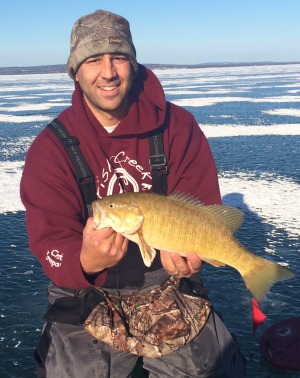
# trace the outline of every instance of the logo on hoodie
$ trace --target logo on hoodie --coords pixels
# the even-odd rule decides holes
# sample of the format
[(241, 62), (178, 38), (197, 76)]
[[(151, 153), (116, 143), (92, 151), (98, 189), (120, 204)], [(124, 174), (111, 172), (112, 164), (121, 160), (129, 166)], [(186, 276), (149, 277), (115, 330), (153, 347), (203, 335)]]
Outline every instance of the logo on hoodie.
[(144, 169), (138, 162), (127, 155), (125, 151), (120, 151), (119, 153), (106, 160), (107, 166), (103, 168), (100, 175), (96, 176), (97, 188), (97, 194), (98, 198), (102, 198), (106, 196), (114, 193), (147, 191), (151, 190), (152, 182), (151, 172)]
[(53, 266), (54, 267), (59, 268), (61, 265), (63, 257), (63, 254), (60, 254), (58, 250), (53, 250), (50, 252), (49, 250), (47, 253), (46, 259), (49, 263), (52, 269)]

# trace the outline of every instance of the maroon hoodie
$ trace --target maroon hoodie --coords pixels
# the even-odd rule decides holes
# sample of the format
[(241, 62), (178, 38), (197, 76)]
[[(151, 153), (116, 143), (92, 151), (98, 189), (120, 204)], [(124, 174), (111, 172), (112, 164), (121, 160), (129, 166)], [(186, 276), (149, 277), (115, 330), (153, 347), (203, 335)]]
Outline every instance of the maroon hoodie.
[[(198, 198), (205, 204), (221, 203), (215, 164), (207, 140), (192, 115), (182, 108), (166, 102), (163, 90), (157, 78), (151, 71), (140, 65), (138, 76), (135, 80), (130, 95), (131, 105), (128, 113), (112, 133), (108, 133), (95, 118), (84, 101), (82, 91), (76, 82), (71, 105), (57, 117), (62, 121), (72, 135), (80, 141), (80, 148), (95, 177), (96, 192), (99, 198), (122, 191), (152, 191), (152, 183), (149, 164), (149, 148), (147, 136), (151, 131), (164, 127), (164, 146), (168, 168), (168, 194), (176, 191), (190, 194)], [(44, 273), (59, 287), (84, 288), (92, 285), (83, 273), (80, 263), (84, 211), (84, 204), (75, 178), (73, 166), (64, 148), (50, 129), (45, 128), (37, 137), (28, 151), (21, 183), (21, 198), (26, 209), (26, 219), (30, 248), (42, 265)], [(140, 288), (154, 282), (158, 275), (162, 281), (167, 276), (160, 263), (159, 254), (150, 268), (146, 268), (135, 245), (131, 243), (125, 258), (115, 267), (100, 274), (94, 282), (95, 286)]]

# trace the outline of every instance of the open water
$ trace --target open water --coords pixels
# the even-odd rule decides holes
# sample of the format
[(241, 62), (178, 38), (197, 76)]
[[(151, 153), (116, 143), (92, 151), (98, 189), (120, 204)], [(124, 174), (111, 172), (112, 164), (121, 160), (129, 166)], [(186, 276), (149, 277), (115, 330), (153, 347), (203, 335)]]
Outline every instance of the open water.
[[(230, 268), (216, 268), (205, 266), (202, 270), (202, 276), (217, 310), (222, 312), (224, 322), (235, 335), (247, 360), (247, 377), (263, 378), (268, 377), (300, 377), (300, 372), (288, 372), (272, 367), (261, 358), (258, 347), (259, 339), (265, 329), (280, 320), (300, 315), (300, 255), (299, 251), (300, 211), (300, 65), (272, 65), (228, 68), (183, 69), (156, 70), (165, 90), (168, 99), (186, 108), (192, 112), (208, 137), (218, 167), (223, 201), (245, 210), (245, 223), (235, 236), (251, 250), (274, 261), (287, 265), (296, 273), (294, 278), (275, 285), (260, 306), (267, 318), (263, 326), (254, 335), (252, 331), (251, 314), (251, 297), (238, 273)], [(25, 225), (25, 212), (19, 198), (19, 184), (24, 158), (29, 145), (44, 126), (70, 103), (73, 84), (66, 74), (0, 76), (0, 294), (0, 378), (31, 378), (35, 377), (33, 351), (40, 335), (43, 315), (47, 307), (46, 292), (48, 282), (35, 258), (29, 253)]]

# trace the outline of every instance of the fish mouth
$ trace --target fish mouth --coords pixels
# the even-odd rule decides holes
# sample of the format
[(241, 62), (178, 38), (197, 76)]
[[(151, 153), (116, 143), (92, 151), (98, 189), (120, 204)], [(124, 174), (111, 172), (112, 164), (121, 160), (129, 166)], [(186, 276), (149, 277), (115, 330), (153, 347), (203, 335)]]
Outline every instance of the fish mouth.
[(103, 208), (96, 202), (94, 202), (92, 208), (93, 206), (93, 221), (96, 229), (100, 229), (105, 227), (104, 224), (103, 224), (106, 217), (105, 216), (105, 212)]

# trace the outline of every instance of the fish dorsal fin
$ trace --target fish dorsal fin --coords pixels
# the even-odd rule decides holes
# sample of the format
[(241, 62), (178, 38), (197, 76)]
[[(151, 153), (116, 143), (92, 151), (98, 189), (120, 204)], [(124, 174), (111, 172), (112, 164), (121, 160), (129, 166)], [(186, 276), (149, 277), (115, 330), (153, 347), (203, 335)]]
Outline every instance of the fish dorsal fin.
[(202, 207), (203, 209), (208, 211), (218, 217), (227, 227), (233, 234), (239, 229), (243, 222), (244, 214), (241, 210), (231, 206), (227, 205), (205, 205), (198, 199), (192, 196), (185, 193), (179, 192), (175, 192), (167, 197), (173, 200), (185, 203), (190, 205)]
[(244, 215), (243, 211), (234, 207), (226, 205), (208, 205), (204, 207), (204, 208), (215, 215), (226, 224), (226, 225), (232, 233), (236, 232), (240, 227), (243, 223)]
[(168, 198), (188, 204), (196, 206), (204, 206), (202, 202), (198, 199), (192, 196), (185, 193), (179, 192), (173, 192), (172, 194), (168, 196)]

